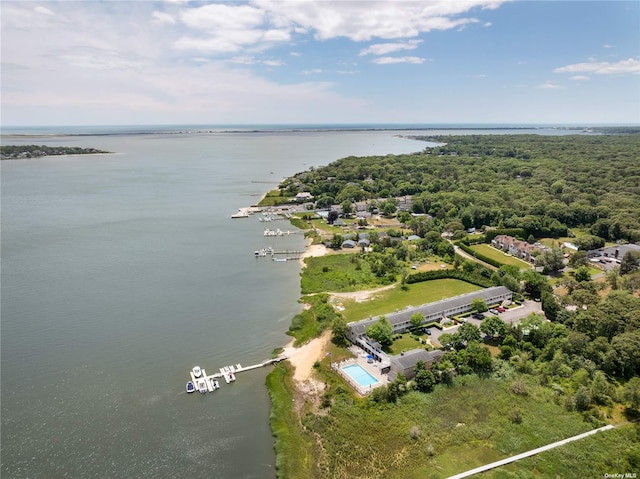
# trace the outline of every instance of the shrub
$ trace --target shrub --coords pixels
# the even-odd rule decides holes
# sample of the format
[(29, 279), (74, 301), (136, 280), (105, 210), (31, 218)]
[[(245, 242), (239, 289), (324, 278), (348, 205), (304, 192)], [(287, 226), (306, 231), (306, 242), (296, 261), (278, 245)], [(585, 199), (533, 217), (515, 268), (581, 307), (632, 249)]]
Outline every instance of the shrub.
[(514, 410), (510, 412), (510, 419), (512, 423), (517, 424), (521, 424), (523, 420), (521, 412), (517, 409)]
[(518, 395), (523, 396), (527, 396), (529, 393), (527, 385), (522, 381), (514, 381), (510, 386), (510, 391), (515, 394)]

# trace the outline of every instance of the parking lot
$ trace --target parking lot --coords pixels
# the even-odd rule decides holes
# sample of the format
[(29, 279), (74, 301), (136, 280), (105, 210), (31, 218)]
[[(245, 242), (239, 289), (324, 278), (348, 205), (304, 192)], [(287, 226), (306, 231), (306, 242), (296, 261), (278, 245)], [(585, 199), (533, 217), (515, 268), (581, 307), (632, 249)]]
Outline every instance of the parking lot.
[[(521, 319), (526, 317), (533, 313), (542, 313), (541, 303), (527, 300), (521, 305), (507, 310), (503, 313), (500, 313), (499, 316), (507, 325), (514, 325), (519, 323)], [(430, 328), (431, 332), (429, 339), (439, 343), (438, 339), (441, 334), (446, 333), (452, 334), (456, 332), (459, 326), (458, 324), (442, 330), (435, 328)], [(477, 326), (480, 326), (482, 320), (469, 317), (466, 321)], [(492, 313), (484, 312), (485, 317), (492, 315)]]

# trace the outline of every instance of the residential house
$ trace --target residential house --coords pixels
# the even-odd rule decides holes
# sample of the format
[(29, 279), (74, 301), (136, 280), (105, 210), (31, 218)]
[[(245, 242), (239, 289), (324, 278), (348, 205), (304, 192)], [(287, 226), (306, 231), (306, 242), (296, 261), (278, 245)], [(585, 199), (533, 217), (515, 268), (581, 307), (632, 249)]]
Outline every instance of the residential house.
[(536, 261), (533, 252), (540, 249), (539, 247), (517, 239), (507, 235), (497, 235), (492, 241), (492, 245), (498, 249), (507, 252), (513, 256), (518, 258), (533, 263)]
[(296, 201), (301, 203), (310, 201), (313, 199), (313, 195), (309, 192), (300, 192), (295, 196)]

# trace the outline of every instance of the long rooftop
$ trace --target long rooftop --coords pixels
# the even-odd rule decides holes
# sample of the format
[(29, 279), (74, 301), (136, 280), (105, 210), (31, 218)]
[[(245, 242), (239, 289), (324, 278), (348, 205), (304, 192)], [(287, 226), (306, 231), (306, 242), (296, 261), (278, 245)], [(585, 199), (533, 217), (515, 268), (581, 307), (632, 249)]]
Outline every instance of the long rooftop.
[[(412, 307), (396, 312), (383, 315), (389, 320), (395, 332), (398, 330), (405, 329), (406, 325), (410, 323), (410, 317), (418, 311), (423, 314), (427, 322), (432, 321), (434, 317), (441, 317), (450, 314), (457, 314), (465, 310), (470, 310), (472, 301), (477, 298), (482, 298), (488, 305), (506, 299), (511, 299), (512, 293), (509, 289), (503, 286), (497, 286), (478, 291), (464, 294), (436, 302), (424, 304), (417, 307)], [(377, 316), (372, 318), (350, 323), (348, 324), (351, 334), (357, 337), (366, 334), (366, 328), (377, 322), (381, 316)]]

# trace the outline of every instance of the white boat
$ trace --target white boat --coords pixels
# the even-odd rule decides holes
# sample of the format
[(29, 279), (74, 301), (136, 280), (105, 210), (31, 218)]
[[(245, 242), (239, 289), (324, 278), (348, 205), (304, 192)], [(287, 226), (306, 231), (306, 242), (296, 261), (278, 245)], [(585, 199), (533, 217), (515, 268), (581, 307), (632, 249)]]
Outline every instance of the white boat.
[(188, 381), (186, 385), (186, 389), (187, 393), (192, 393), (195, 391), (195, 387), (192, 381)]
[(238, 212), (234, 214), (231, 215), (231, 218), (247, 218), (249, 217), (249, 213), (247, 208), (239, 208)]
[(197, 378), (198, 378), (201, 376), (202, 372), (200, 367), (199, 366), (195, 366), (192, 371), (194, 376)]
[(200, 393), (203, 394), (209, 391), (208, 390), (206, 383), (204, 379), (201, 379), (197, 381), (197, 388)]
[(213, 378), (211, 378), (210, 381), (211, 386), (214, 391), (220, 387), (219, 382)]

